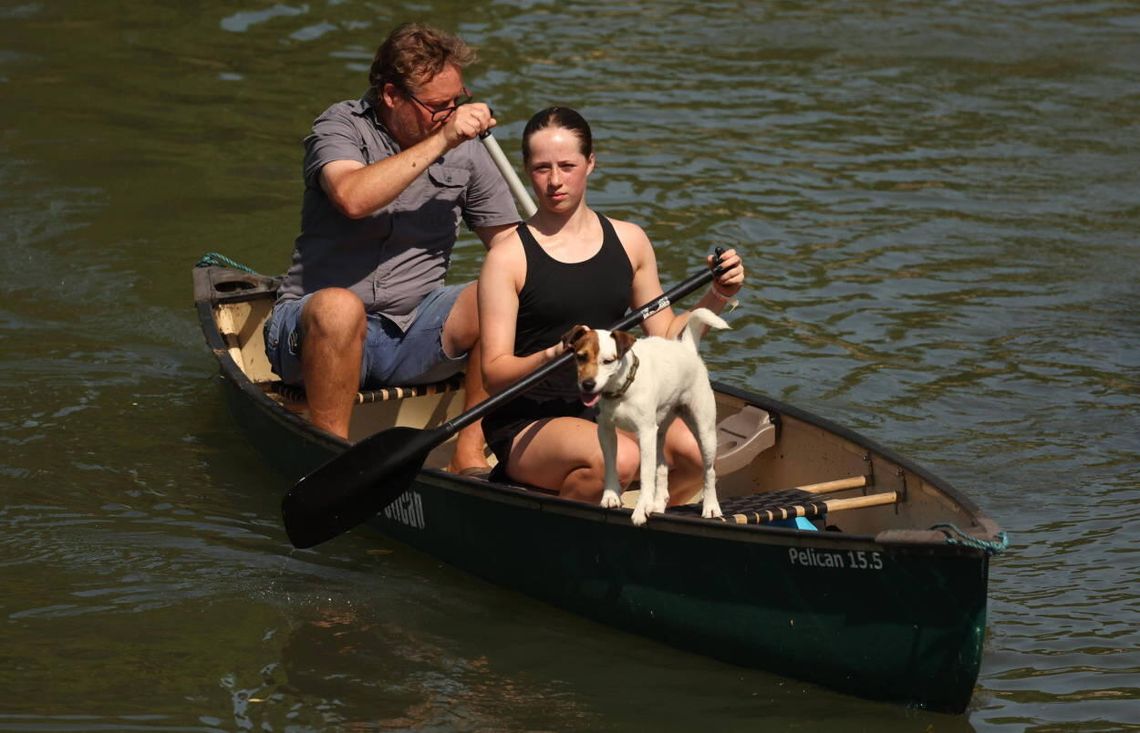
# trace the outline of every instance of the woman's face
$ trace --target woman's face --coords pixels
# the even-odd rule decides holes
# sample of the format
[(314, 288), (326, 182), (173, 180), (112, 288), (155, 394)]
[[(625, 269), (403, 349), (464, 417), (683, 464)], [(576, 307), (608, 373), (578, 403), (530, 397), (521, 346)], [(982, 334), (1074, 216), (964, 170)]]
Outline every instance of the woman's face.
[(584, 197), (588, 178), (594, 167), (594, 156), (585, 157), (581, 150), (581, 140), (573, 131), (553, 125), (532, 134), (528, 142), (530, 155), (526, 166), (540, 207), (555, 212), (569, 212), (575, 210)]

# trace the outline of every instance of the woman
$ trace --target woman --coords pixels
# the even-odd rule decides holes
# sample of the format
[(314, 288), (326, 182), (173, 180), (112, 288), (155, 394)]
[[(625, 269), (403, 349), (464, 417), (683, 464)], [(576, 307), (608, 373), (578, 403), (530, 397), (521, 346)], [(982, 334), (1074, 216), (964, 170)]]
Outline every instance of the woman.
[[(484, 381), (491, 394), (499, 392), (562, 354), (561, 335), (576, 323), (607, 329), (630, 309), (639, 307), (662, 295), (654, 250), (645, 232), (636, 224), (604, 218), (586, 205), (587, 180), (596, 165), (589, 125), (575, 110), (553, 106), (532, 116), (523, 133), (523, 159), (537, 198), (538, 211), (488, 253), (480, 275), (478, 292)], [(602, 495), (604, 467), (595, 421), (597, 409), (585, 407), (579, 399), (574, 365), (570, 362), (539, 385), (484, 418), (482, 429), (499, 462), (497, 472), (514, 481), (555, 491), (563, 497), (596, 502)], [(668, 428), (665, 450), (672, 504), (687, 501), (701, 488), (702, 467), (696, 440), (680, 419)], [(743, 285), (744, 271), (740, 258), (732, 249), (722, 256), (723, 270), (697, 305), (719, 312)], [(619, 432), (618, 475), (624, 488), (638, 475), (639, 453), (635, 437)], [(642, 323), (650, 336), (675, 337), (688, 317), (664, 308)]]

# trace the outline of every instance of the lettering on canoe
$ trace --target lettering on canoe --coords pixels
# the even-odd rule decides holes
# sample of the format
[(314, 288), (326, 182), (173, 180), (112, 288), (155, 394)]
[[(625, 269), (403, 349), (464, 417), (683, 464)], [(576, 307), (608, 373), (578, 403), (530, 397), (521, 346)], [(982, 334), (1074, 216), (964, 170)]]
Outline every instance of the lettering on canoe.
[(416, 529), (425, 529), (425, 523), (421, 497), (419, 493), (413, 490), (408, 490), (385, 508), (383, 513), (386, 518)]
[(884, 564), (881, 553), (872, 551), (824, 551), (811, 548), (788, 548), (790, 564), (794, 566), (878, 571), (882, 569)]

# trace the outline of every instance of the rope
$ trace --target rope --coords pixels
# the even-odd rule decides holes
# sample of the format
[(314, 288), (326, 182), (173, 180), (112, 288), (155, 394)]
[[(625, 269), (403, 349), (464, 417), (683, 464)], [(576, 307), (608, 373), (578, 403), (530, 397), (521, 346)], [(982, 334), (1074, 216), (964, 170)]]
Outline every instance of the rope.
[(933, 525), (930, 529), (941, 530), (946, 536), (947, 544), (967, 546), (982, 550), (990, 557), (1004, 552), (1009, 547), (1009, 541), (1005, 532), (1000, 530), (997, 534), (997, 539), (993, 541), (979, 539), (963, 531), (954, 525), (946, 523)]
[(203, 255), (196, 264), (195, 267), (224, 266), (243, 271), (248, 273), (257, 275), (258, 273), (252, 269), (229, 258), (224, 255), (214, 252), (210, 252)]

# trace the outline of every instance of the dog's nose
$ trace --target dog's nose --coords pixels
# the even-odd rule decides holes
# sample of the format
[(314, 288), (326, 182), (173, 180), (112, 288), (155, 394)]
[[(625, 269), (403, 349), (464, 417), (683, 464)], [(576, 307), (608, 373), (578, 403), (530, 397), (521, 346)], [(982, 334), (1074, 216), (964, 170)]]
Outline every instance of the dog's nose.
[(591, 392), (595, 389), (596, 383), (594, 379), (588, 379), (581, 382), (580, 386), (582, 391)]

